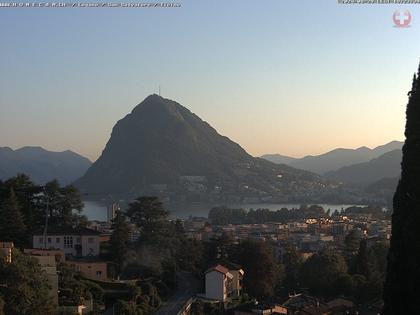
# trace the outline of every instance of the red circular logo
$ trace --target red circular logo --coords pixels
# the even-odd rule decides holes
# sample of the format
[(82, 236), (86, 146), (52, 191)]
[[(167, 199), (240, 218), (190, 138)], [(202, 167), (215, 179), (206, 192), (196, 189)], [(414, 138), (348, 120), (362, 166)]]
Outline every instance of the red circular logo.
[(396, 27), (409, 27), (409, 26), (411, 22), (411, 18), (412, 18), (410, 13), (408, 10), (400, 11), (398, 10), (394, 12), (393, 16), (393, 20)]

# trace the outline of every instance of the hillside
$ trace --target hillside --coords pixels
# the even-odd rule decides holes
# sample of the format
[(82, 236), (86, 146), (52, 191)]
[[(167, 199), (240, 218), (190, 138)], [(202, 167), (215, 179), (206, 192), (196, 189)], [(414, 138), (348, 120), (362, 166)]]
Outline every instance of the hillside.
[(355, 149), (347, 149), (339, 148), (320, 155), (313, 156), (309, 155), (302, 158), (291, 158), (276, 154), (270, 154), (261, 157), (275, 163), (283, 163), (296, 168), (310, 171), (322, 175), (328, 172), (337, 170), (343, 167), (365, 162), (367, 162), (391, 151), (402, 148), (403, 143), (398, 141), (394, 141), (372, 149), (366, 147), (362, 147)]
[(219, 199), (223, 196), (239, 200), (244, 196), (282, 196), (303, 193), (310, 188), (314, 190), (324, 188), (319, 176), (284, 165), (277, 165), (263, 159), (253, 157), (236, 143), (221, 135), (207, 123), (181, 105), (171, 100), (155, 95), (150, 95), (114, 126), (111, 136), (102, 154), (81, 179), (75, 182), (82, 191), (92, 194), (104, 194), (127, 193), (133, 196), (146, 193), (163, 194), (172, 198), (186, 198), (193, 195), (203, 198)]
[(402, 154), (402, 151), (397, 149), (386, 153), (377, 158), (373, 159), (369, 162), (361, 163), (341, 168), (339, 170), (326, 173), (325, 177), (332, 180), (349, 183), (363, 185), (368, 185), (385, 178), (394, 178), (398, 177), (401, 171), (400, 166)]
[(6, 147), (0, 147), (0, 179), (4, 180), (19, 173), (24, 173), (31, 177), (32, 180), (38, 184), (43, 184), (51, 180), (56, 179), (62, 184), (69, 184), (81, 177), (90, 166), (91, 162), (86, 158), (69, 150), (61, 152), (56, 152), (48, 151), (40, 147), (24, 147), (16, 150)]

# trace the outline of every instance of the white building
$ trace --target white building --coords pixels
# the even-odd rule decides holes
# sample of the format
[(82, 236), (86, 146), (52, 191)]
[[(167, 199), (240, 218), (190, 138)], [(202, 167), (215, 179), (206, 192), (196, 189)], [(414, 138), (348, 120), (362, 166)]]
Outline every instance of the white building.
[(114, 220), (116, 216), (117, 212), (121, 210), (118, 204), (117, 203), (113, 203), (107, 207), (107, 221), (108, 223), (112, 223), (112, 220)]
[(203, 296), (204, 298), (224, 302), (230, 299), (238, 298), (241, 294), (242, 290), (242, 281), (244, 273), (242, 269), (239, 267), (231, 269), (231, 270), (219, 264), (207, 270), (205, 274), (205, 293)]
[(38, 233), (33, 235), (33, 248), (40, 249), (47, 249), (62, 250), (67, 255), (77, 257), (98, 256), (100, 252), (99, 232), (85, 228), (80, 228), (76, 229), (64, 227), (49, 227), (45, 239), (43, 233)]

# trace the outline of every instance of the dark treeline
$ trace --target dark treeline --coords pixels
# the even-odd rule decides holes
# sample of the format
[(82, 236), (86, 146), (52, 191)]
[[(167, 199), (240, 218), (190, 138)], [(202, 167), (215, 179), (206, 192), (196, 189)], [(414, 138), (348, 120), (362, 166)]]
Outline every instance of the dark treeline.
[[(241, 265), (245, 272), (243, 284), (244, 293), (242, 303), (256, 299), (261, 302), (287, 299), (289, 293), (298, 292), (306, 292), (318, 298), (322, 301), (327, 301), (339, 297), (348, 299), (363, 307), (380, 301), (386, 270), (386, 258), (388, 250), (388, 244), (379, 242), (368, 247), (365, 239), (356, 238), (351, 234), (343, 252), (326, 249), (313, 255), (305, 260), (293, 246), (287, 246), (280, 263), (273, 243), (248, 239), (236, 242), (224, 233), (221, 237), (214, 239), (203, 247), (203, 253), (207, 262), (226, 264), (233, 263)], [(212, 314), (222, 314), (222, 312), (212, 312), (204, 310), (202, 305), (195, 305), (193, 315)]]
[(387, 279), (384, 292), (384, 309), (382, 314), (386, 315), (397, 314), (414, 314), (419, 312), (417, 300), (419, 295), (420, 271), (420, 171), (419, 163), (420, 151), (420, 65), (418, 72), (414, 74), (411, 91), (408, 93), (409, 99), (406, 110), (406, 124), (405, 133), (406, 139), (403, 148), (403, 156), (401, 166), (401, 178), (399, 182), (393, 199), (392, 234), (388, 262)]
[[(315, 205), (307, 206), (303, 205), (299, 208), (290, 209), (284, 208), (276, 211), (272, 211), (268, 209), (252, 209), (248, 211), (244, 209), (233, 209), (226, 207), (216, 207), (211, 209), (208, 216), (212, 224), (218, 225), (235, 224), (260, 224), (270, 222), (286, 223), (293, 221), (298, 221), (307, 218), (327, 218), (341, 215), (340, 214), (336, 209), (332, 214), (329, 208), (326, 212), (321, 206)], [(385, 218), (386, 215), (380, 207), (368, 206), (370, 207), (350, 207), (344, 210), (341, 214), (347, 215), (369, 214), (376, 218)]]
[(87, 222), (86, 218), (81, 215), (83, 205), (79, 191), (73, 185), (62, 186), (55, 180), (47, 183), (43, 186), (36, 185), (29, 177), (23, 174), (19, 174), (9, 179), (4, 182), (0, 181), (0, 224), (0, 240), (5, 241), (13, 241), (17, 248), (31, 245), (31, 237), (33, 233), (42, 229), (45, 225), (46, 216), (48, 216), (48, 224), (59, 226), (86, 226)]

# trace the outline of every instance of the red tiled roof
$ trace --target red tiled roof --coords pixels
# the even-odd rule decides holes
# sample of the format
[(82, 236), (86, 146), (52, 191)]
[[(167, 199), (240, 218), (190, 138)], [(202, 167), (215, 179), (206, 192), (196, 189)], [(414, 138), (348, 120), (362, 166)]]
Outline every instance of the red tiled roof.
[(207, 273), (212, 271), (216, 271), (219, 272), (223, 274), (227, 274), (229, 271), (230, 270), (225, 267), (219, 264), (215, 266), (210, 268), (205, 272)]

